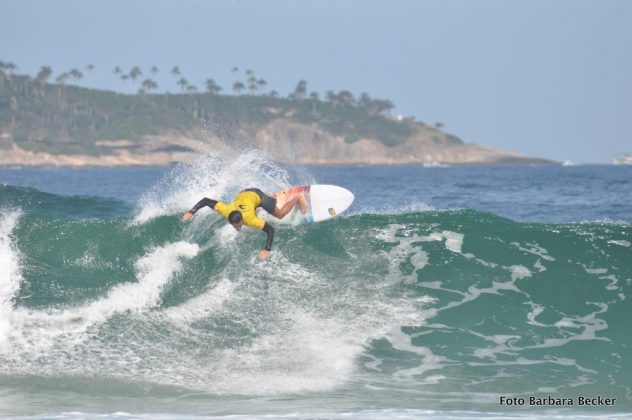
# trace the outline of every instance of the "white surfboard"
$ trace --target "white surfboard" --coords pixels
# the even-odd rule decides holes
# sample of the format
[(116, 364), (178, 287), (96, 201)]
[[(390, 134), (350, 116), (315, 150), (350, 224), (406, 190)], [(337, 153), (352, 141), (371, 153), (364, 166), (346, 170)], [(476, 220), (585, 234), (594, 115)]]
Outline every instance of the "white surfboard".
[(298, 206), (297, 206), (284, 217), (281, 222), (293, 225), (297, 225), (307, 223), (314, 223), (333, 218), (343, 212), (351, 205), (354, 200), (354, 195), (347, 189), (333, 185), (316, 184), (289, 188), (274, 194), (274, 196), (277, 200), (277, 207), (280, 207), (291, 198), (299, 194), (303, 194), (308, 204), (308, 210), (304, 215)]

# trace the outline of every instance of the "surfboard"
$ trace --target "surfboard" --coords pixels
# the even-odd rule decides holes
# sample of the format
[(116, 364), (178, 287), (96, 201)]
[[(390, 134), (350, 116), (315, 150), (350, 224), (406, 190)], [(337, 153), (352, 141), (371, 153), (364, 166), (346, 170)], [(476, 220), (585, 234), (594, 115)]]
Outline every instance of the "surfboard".
[(298, 205), (280, 221), (285, 224), (289, 224), (294, 226), (302, 224), (319, 222), (330, 219), (337, 216), (343, 212), (351, 205), (354, 200), (354, 195), (347, 189), (334, 185), (314, 184), (294, 187), (277, 192), (274, 196), (277, 200), (277, 207), (281, 207), (286, 202), (293, 197), (299, 194), (303, 194), (308, 205), (308, 210), (304, 215)]

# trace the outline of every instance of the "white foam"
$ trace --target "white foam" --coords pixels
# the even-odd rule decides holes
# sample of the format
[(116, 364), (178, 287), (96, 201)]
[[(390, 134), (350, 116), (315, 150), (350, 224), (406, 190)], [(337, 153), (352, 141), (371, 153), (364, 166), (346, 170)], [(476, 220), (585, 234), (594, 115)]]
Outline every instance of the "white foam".
[(547, 250), (536, 243), (527, 243), (525, 248), (521, 244), (517, 242), (511, 242), (510, 244), (515, 247), (522, 251), (538, 256), (543, 259), (551, 262), (555, 261), (555, 258), (549, 255), (548, 250)]
[(610, 282), (606, 287), (607, 290), (617, 290), (619, 289), (618, 284), (618, 278), (614, 275), (609, 275), (607, 276), (601, 276), (598, 278), (605, 280), (609, 280)]
[[(416, 273), (423, 269), (429, 262), (429, 258), (426, 252), (414, 243), (446, 240), (445, 247), (451, 251), (460, 253), (463, 239), (463, 235), (454, 232), (446, 231), (440, 233), (435, 231), (429, 235), (419, 235), (409, 231), (405, 225), (393, 224), (376, 234), (377, 238), (389, 243), (397, 243), (397, 245), (390, 249), (388, 253), (389, 269), (389, 278), (394, 282), (399, 282), (402, 278), (405, 283), (413, 282), (417, 280)], [(412, 273), (408, 275), (404, 275), (399, 268), (399, 264), (406, 259), (413, 265), (414, 269)]]
[(247, 347), (236, 351), (232, 349), (222, 352), (219, 357), (220, 364), (215, 367), (217, 377), (211, 387), (216, 393), (243, 394), (262, 394), (266, 395), (293, 392), (322, 391), (336, 387), (349, 377), (354, 368), (355, 357), (362, 351), (362, 343), (348, 327), (336, 319), (324, 317), (295, 308), (291, 318), (284, 328), (258, 337)]
[(218, 236), (220, 243), (225, 244), (234, 241), (237, 237), (239, 232), (228, 223), (217, 230), (216, 233)]
[[(429, 258), (426, 252), (418, 246), (414, 244), (418, 242), (439, 241), (444, 238), (440, 233), (434, 233), (428, 236), (420, 235), (406, 231), (406, 228), (402, 225), (392, 224), (386, 230), (379, 232), (377, 236), (380, 239), (390, 243), (397, 243), (397, 245), (390, 249), (388, 253), (389, 271), (388, 277), (393, 284), (402, 281), (405, 283), (411, 283), (417, 281), (417, 273), (429, 264)], [(399, 267), (400, 263), (407, 260), (413, 265), (413, 269), (411, 273), (406, 276)], [(396, 236), (398, 233), (405, 236)]]
[(449, 231), (443, 231), (442, 234), (445, 239), (445, 243), (446, 249), (459, 254), (462, 254), (462, 250), (463, 242), (464, 235), (462, 234)]
[(427, 204), (422, 202), (417, 202), (406, 205), (397, 207), (392, 205), (376, 208), (370, 206), (360, 207), (354, 206), (354, 210), (346, 212), (347, 216), (360, 215), (364, 215), (368, 214), (373, 215), (396, 215), (412, 213), (432, 211), (437, 209)]
[(593, 269), (585, 268), (586, 273), (593, 274), (604, 274), (608, 272), (608, 269), (606, 268), (601, 268)]
[(611, 240), (607, 242), (613, 244), (625, 247), (629, 247), (632, 246), (632, 244), (630, 241), (624, 240)]
[(598, 310), (585, 316), (565, 316), (561, 319), (552, 325), (558, 328), (564, 329), (565, 333), (563, 338), (546, 338), (540, 343), (530, 346), (523, 347), (527, 349), (558, 347), (564, 345), (572, 341), (594, 340), (609, 341), (607, 337), (597, 336), (597, 332), (604, 330), (608, 328), (606, 321), (597, 317), (597, 315), (607, 312), (608, 308), (607, 304), (602, 303), (586, 302), (597, 306)]
[(422, 250), (415, 253), (410, 257), (410, 261), (413, 266), (416, 270), (420, 270), (424, 268), (428, 263), (429, 259), (427, 253)]
[(527, 315), (528, 323), (532, 325), (544, 327), (548, 326), (535, 320), (540, 314), (544, 312), (545, 308), (545, 307), (539, 304), (537, 304), (533, 302), (527, 302), (532, 308), (532, 309)]
[(165, 309), (163, 312), (165, 316), (174, 321), (178, 321), (180, 324), (206, 318), (215, 312), (221, 309), (222, 303), (228, 299), (236, 286), (228, 278), (222, 278), (212, 288), (201, 294), (190, 299), (183, 304)]
[(589, 268), (581, 263), (579, 264), (583, 266), (586, 273), (591, 274), (598, 275), (600, 280), (608, 280), (611, 282), (606, 286), (606, 290), (614, 291), (620, 289), (618, 285), (619, 281), (615, 274), (604, 275), (608, 273), (608, 268)]
[(20, 271), (20, 254), (11, 237), (11, 233), (17, 224), (20, 216), (20, 212), (10, 212), (0, 216), (0, 307), (11, 307), (11, 301), (19, 289), (22, 278)]
[(539, 258), (534, 265), (533, 267), (539, 270), (537, 271), (540, 272), (540, 273), (546, 271), (546, 268), (541, 262)]
[(438, 371), (445, 365), (451, 361), (447, 358), (433, 353), (428, 347), (420, 346), (416, 346), (411, 343), (411, 337), (401, 331), (401, 329), (395, 329), (386, 333), (386, 337), (392, 345), (394, 349), (401, 351), (413, 353), (421, 357), (420, 364), (412, 368), (403, 369), (396, 372), (393, 377), (397, 380), (405, 380), (411, 378), (415, 378), (416, 383), (436, 384), (446, 378), (442, 375), (433, 375), (422, 378), (428, 371)]
[(87, 308), (88, 314), (96, 313), (106, 318), (117, 312), (130, 311), (138, 312), (160, 305), (160, 296), (169, 279), (182, 269), (181, 258), (189, 259), (198, 254), (199, 245), (183, 242), (171, 243), (153, 250), (138, 260), (135, 264), (136, 277), (139, 283), (127, 283), (116, 286), (109, 292), (105, 298), (94, 303)]
[(11, 238), (11, 234), (18, 222), (20, 216), (20, 212), (14, 211), (3, 214), (0, 218), (0, 349), (6, 342), (6, 336), (10, 330), (9, 316), (13, 305), (12, 301), (19, 289), (22, 279), (20, 268), (20, 262), (21, 256), (19, 251)]
[(21, 351), (44, 352), (50, 347), (63, 341), (67, 345), (81, 342), (85, 339), (83, 335), (89, 328), (104, 322), (115, 314), (130, 311), (138, 313), (147, 310), (160, 304), (160, 296), (169, 279), (182, 268), (180, 258), (191, 258), (197, 254), (199, 246), (185, 242), (169, 243), (152, 250), (138, 260), (135, 265), (137, 282), (124, 283), (116, 286), (102, 298), (84, 306), (43, 310), (34, 310), (19, 308), (11, 312), (8, 317), (11, 331), (7, 333), (13, 346)]
[(236, 274), (242, 279), (234, 279), (231, 295), (223, 304), (226, 316), (248, 330), (248, 336), (254, 335), (253, 339), (247, 339), (242, 346), (219, 350), (210, 355), (212, 367), (204, 387), (213, 394), (244, 394), (269, 395), (330, 390), (343, 384), (351, 378), (356, 368), (357, 357), (363, 353), (369, 340), (383, 337), (388, 331), (397, 330), (403, 325), (420, 325), (427, 315), (420, 309), (432, 299), (424, 298), (414, 299), (386, 298), (389, 282), (380, 276), (338, 279), (329, 277), (327, 267), (321, 267), (315, 272), (277, 251), (264, 263), (257, 261), (235, 261), (237, 267), (227, 266), (222, 273), (229, 278)]
[(512, 283), (519, 279), (528, 278), (526, 277), (531, 277), (532, 275), (531, 271), (527, 268), (521, 265), (514, 265), (510, 267)]

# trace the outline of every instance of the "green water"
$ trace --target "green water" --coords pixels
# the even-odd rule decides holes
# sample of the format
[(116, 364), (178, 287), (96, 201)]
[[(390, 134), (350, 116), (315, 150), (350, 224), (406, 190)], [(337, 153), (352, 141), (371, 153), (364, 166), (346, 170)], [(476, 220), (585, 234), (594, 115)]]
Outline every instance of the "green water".
[[(529, 404), (529, 398), (571, 399), (571, 410), (591, 414), (628, 411), (632, 408), (631, 349), (632, 226), (619, 223), (538, 224), (518, 222), (474, 210), (362, 213), (296, 229), (279, 227), (271, 259), (261, 263), (255, 256), (265, 240), (261, 232), (245, 231), (238, 235), (220, 219), (203, 213), (191, 224), (182, 224), (177, 213), (141, 219), (130, 205), (113, 199), (65, 197), (17, 187), (0, 186), (0, 257), (4, 267), (0, 275), (0, 407), (7, 413), (62, 411), (112, 412), (122, 410), (147, 412), (231, 414), (240, 403), (259, 414), (306, 410), (352, 411), (398, 409), (434, 410), (441, 413), (488, 412), (530, 413), (559, 407), (547, 401), (543, 407)], [(580, 398), (616, 397), (614, 406), (579, 406)], [(501, 398), (525, 398), (522, 406), (501, 404)]]

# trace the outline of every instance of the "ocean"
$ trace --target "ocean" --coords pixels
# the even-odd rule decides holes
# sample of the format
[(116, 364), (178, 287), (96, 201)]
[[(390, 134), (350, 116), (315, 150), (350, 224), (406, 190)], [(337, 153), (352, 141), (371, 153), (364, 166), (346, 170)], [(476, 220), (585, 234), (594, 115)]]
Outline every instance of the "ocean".
[[(632, 418), (632, 166), (347, 167), (280, 167), (254, 150), (234, 156), (205, 155), (193, 163), (165, 168), (0, 168), (0, 416), (35, 419), (62, 418), (372, 418)], [(181, 223), (180, 215), (204, 196), (226, 200), (246, 186), (270, 192), (307, 183), (337, 184), (353, 191), (357, 199), (347, 212), (333, 220), (294, 228), (278, 224), (271, 258), (262, 262), (256, 258), (266, 235), (248, 228), (238, 234), (211, 210), (203, 209), (191, 223)]]

